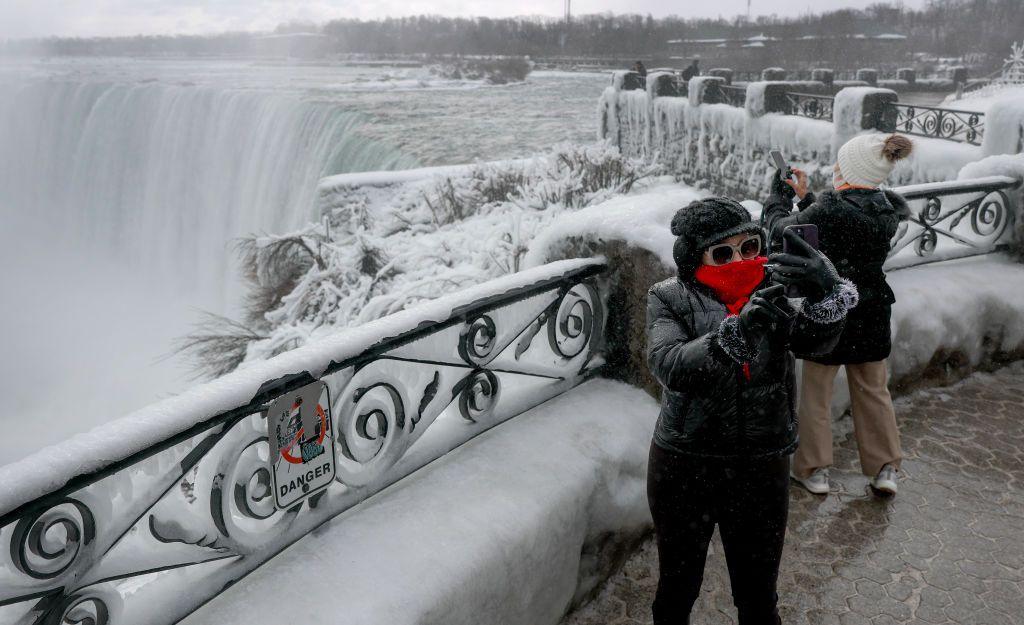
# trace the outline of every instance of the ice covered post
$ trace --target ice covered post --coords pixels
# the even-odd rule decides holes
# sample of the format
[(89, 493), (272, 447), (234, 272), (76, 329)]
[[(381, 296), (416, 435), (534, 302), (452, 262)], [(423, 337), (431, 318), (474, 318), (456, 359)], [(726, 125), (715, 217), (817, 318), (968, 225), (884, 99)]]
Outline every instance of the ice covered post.
[(949, 77), (955, 85), (966, 85), (968, 73), (966, 67), (962, 66), (949, 67)]
[(698, 107), (703, 103), (716, 103), (720, 101), (720, 95), (717, 87), (725, 84), (725, 79), (717, 76), (697, 76), (689, 80), (688, 89), (690, 106)]
[(751, 117), (755, 118), (771, 112), (790, 114), (789, 100), (786, 96), (788, 91), (794, 90), (789, 83), (760, 81), (748, 85), (745, 106), (746, 110)]
[(763, 68), (761, 75), (761, 81), (785, 81), (787, 76), (785, 69), (779, 67)]
[(856, 76), (856, 80), (864, 82), (871, 86), (877, 86), (878, 82), (878, 72), (876, 69), (866, 68), (857, 69)]
[(902, 80), (906, 82), (909, 86), (914, 86), (916, 82), (916, 70), (913, 68), (899, 68), (896, 75), (898, 80)]
[(985, 130), (982, 142), (982, 151), (985, 156), (1012, 154), (1018, 155), (1024, 152), (1024, 102), (1013, 98), (996, 99), (987, 109), (985, 113)]
[(647, 76), (647, 86), (648, 96), (652, 99), (659, 97), (671, 97), (686, 96), (685, 83), (681, 83), (673, 72), (653, 72)]
[(848, 87), (839, 91), (835, 96), (833, 112), (833, 122), (834, 126), (832, 152), (834, 157), (839, 147), (854, 136), (866, 130), (893, 131), (895, 124), (895, 111), (891, 104), (899, 100), (894, 90), (869, 87)]
[(826, 68), (817, 68), (812, 70), (811, 75), (811, 80), (823, 83), (825, 85), (830, 88), (834, 85), (834, 70)]
[(734, 75), (734, 71), (729, 68), (713, 68), (708, 71), (708, 75), (711, 76), (723, 78), (725, 85), (732, 85)]

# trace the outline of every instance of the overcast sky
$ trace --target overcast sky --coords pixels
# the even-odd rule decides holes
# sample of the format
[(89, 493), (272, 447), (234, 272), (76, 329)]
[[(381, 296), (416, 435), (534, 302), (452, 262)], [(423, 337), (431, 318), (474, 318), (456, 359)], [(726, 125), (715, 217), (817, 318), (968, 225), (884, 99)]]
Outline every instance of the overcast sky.
[[(139, 34), (212, 33), (233, 30), (272, 30), (278, 23), (296, 20), (321, 22), (337, 18), (372, 18), (430, 13), (455, 16), (562, 15), (564, 0), (363, 0), (0, 0), (0, 38), (20, 38), (50, 36), (110, 36)], [(675, 14), (685, 16), (730, 17), (747, 12), (747, 0), (573, 0), (573, 13), (650, 13), (656, 16)], [(862, 8), (880, 0), (751, 0), (751, 14), (798, 14), (850, 7)], [(925, 0), (902, 0), (905, 7), (920, 7)]]

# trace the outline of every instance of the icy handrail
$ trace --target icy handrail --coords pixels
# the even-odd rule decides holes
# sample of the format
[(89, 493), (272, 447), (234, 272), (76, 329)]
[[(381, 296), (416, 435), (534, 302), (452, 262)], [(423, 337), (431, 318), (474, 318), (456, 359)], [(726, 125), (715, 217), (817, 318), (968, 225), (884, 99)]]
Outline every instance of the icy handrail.
[(1014, 233), (1010, 226), (1021, 219), (1021, 180), (1006, 176), (991, 176), (981, 178), (909, 185), (893, 189), (913, 204), (910, 219), (901, 223), (892, 241), (890, 254), (885, 266), (888, 271), (929, 263), (990, 253), (1001, 249), (1010, 243)]
[[(333, 336), (207, 383), (0, 469), (0, 623), (92, 622), (96, 625), (176, 622), (201, 604), (322, 523), (489, 428), (571, 388), (603, 363), (604, 296), (602, 259), (579, 259), (554, 262), (454, 293)], [(321, 491), (299, 502), (275, 507), (270, 452), (267, 411), (271, 401), (296, 394), (315, 381), (323, 381), (329, 417), (322, 417), (336, 438), (335, 476)]]

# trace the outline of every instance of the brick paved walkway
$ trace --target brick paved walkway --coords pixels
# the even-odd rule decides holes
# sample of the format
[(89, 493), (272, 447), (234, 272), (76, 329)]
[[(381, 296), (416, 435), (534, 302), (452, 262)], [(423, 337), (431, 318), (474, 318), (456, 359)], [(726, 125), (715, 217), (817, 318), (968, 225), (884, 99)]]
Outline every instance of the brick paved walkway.
[[(879, 500), (869, 494), (866, 478), (860, 475), (852, 435), (836, 448), (836, 467), (832, 472), (832, 494), (821, 498), (794, 487), (780, 582), (781, 611), (786, 625), (888, 625), (899, 624), (1024, 625), (1024, 365), (1019, 363), (995, 373), (975, 376), (952, 388), (925, 391), (896, 402), (905, 453), (905, 475), (895, 500)], [(656, 549), (649, 539), (592, 602), (565, 619), (563, 625), (629, 625), (651, 623), (649, 610), (657, 580)], [(722, 549), (716, 533), (709, 556), (703, 588), (691, 620), (694, 625), (736, 623)]]

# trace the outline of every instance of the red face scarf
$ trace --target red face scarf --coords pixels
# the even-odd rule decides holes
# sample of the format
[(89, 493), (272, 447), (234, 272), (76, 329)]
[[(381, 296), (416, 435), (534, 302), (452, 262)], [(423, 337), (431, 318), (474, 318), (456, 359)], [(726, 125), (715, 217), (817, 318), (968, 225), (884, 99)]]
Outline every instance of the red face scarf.
[(712, 289), (720, 301), (725, 304), (731, 315), (738, 314), (743, 307), (749, 300), (755, 288), (764, 280), (765, 272), (764, 268), (767, 261), (766, 257), (762, 256), (753, 259), (737, 261), (718, 266), (702, 265), (695, 271), (695, 279), (702, 284)]

